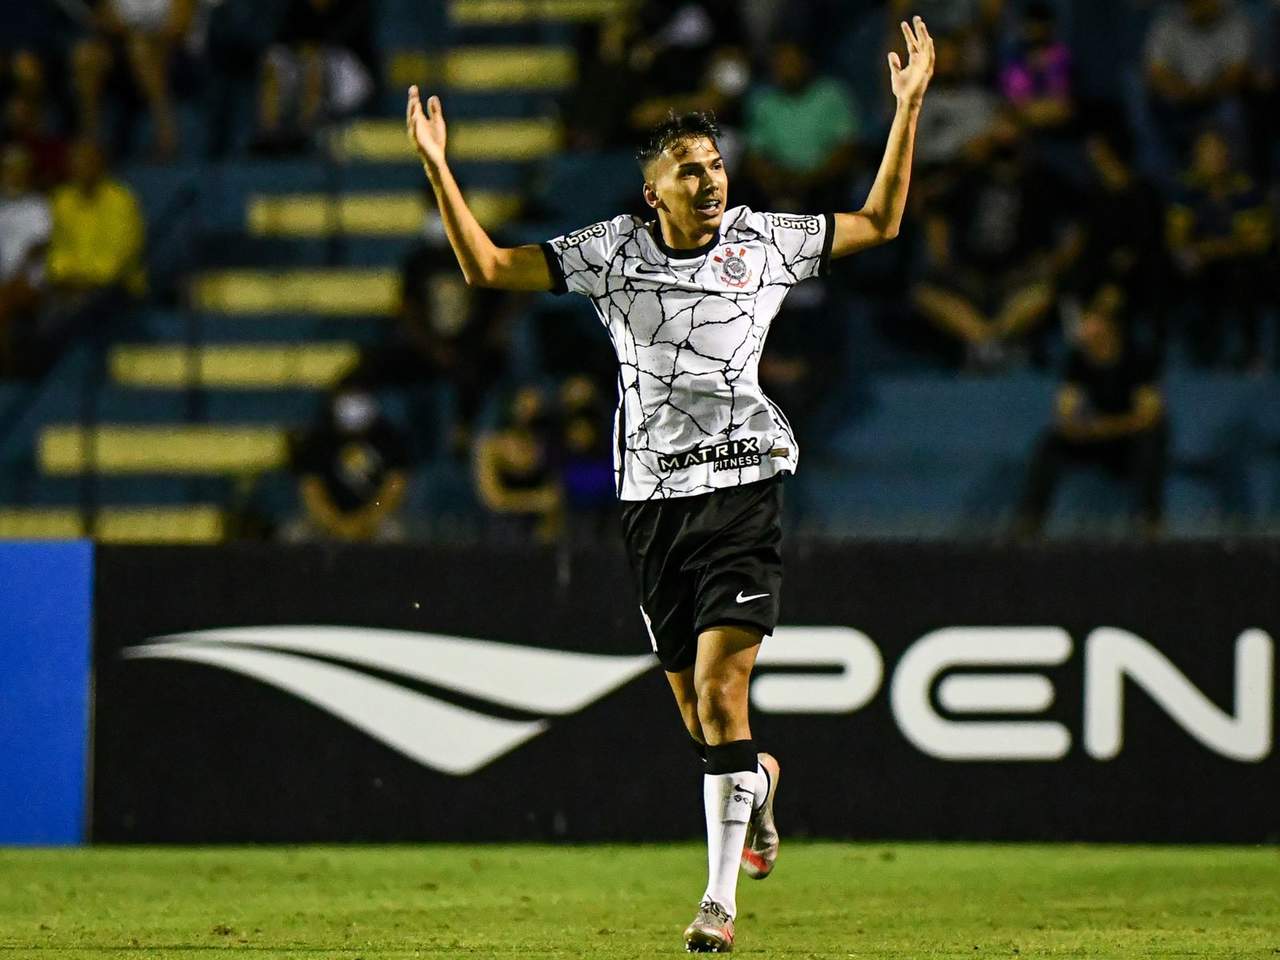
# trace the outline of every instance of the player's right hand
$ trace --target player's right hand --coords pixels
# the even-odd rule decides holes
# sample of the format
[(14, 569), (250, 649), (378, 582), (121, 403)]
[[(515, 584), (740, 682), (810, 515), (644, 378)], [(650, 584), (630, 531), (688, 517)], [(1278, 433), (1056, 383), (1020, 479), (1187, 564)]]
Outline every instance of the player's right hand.
[(407, 131), (410, 141), (424, 163), (435, 168), (444, 163), (446, 139), (446, 126), (439, 97), (434, 95), (428, 98), (425, 108), (421, 102), (418, 86), (409, 87), (406, 121)]

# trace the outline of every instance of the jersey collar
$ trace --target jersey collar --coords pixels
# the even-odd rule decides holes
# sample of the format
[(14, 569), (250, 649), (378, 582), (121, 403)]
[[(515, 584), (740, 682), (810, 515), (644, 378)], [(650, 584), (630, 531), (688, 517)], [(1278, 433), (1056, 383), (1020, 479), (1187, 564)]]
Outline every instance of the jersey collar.
[(716, 247), (720, 240), (720, 229), (705, 243), (696, 248), (684, 249), (676, 249), (669, 247), (663, 239), (659, 223), (655, 220), (648, 225), (649, 234), (661, 252), (669, 259), (688, 260), (704, 256)]

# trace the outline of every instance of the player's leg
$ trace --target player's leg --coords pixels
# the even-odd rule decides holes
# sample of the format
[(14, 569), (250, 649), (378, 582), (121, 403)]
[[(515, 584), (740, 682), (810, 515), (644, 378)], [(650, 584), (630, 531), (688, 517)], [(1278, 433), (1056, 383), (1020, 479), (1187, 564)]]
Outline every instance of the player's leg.
[(757, 794), (764, 794), (747, 713), (749, 677), (763, 636), (760, 630), (739, 625), (706, 628), (699, 633), (693, 677), (698, 720), (707, 743), (703, 795), (707, 828), (708, 882), (697, 916), (685, 931), (686, 948), (691, 951), (725, 952), (732, 949), (738, 868)]
[[(700, 635), (696, 677), (700, 720), (707, 739), (708, 776), (718, 773), (745, 774), (734, 781), (739, 787), (754, 785), (754, 794), (744, 841), (738, 848), (742, 867), (754, 879), (764, 879), (771, 871), (777, 856), (778, 837), (773, 818), (773, 804), (779, 777), (779, 763), (769, 754), (757, 751), (751, 733), (749, 719), (749, 681), (763, 638), (763, 630), (754, 627), (725, 626), (706, 630)], [(736, 881), (730, 873), (726, 881), (736, 892)], [(727, 860), (734, 847), (726, 844), (724, 851)], [(756, 773), (753, 785), (750, 772)], [(708, 819), (709, 832), (713, 822)]]
[(695, 688), (697, 713), (709, 750), (751, 738), (747, 706), (750, 676), (763, 639), (763, 631), (751, 626), (728, 625), (706, 628), (699, 633), (693, 679)]

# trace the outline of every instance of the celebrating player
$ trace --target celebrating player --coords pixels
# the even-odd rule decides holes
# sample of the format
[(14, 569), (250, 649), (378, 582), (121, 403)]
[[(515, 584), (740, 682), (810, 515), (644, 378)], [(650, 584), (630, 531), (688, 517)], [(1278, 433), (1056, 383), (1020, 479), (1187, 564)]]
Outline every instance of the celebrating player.
[(811, 215), (763, 213), (728, 205), (728, 182), (713, 118), (703, 113), (672, 117), (655, 129), (638, 153), (645, 199), (657, 219), (621, 216), (535, 246), (497, 247), (472, 215), (445, 160), (446, 124), (437, 96), (422, 104), (417, 87), (410, 87), (406, 126), (433, 188), (447, 234), (468, 284), (505, 289), (578, 293), (588, 297), (609, 334), (619, 365), (619, 400), (615, 424), (615, 472), (624, 536), (641, 599), (641, 614), (688, 731), (705, 758), (704, 805), (707, 825), (709, 881), (695, 917), (684, 933), (686, 950), (723, 953), (733, 949), (738, 865), (754, 879), (770, 875), (778, 853), (778, 835), (772, 818), (780, 765), (752, 743), (748, 714), (748, 682), (762, 641), (777, 625), (781, 585), (781, 476), (796, 471), (797, 441), (783, 413), (760, 391), (757, 370), (766, 335), (791, 285), (826, 272), (830, 261), (892, 240), (899, 230), (907, 197), (917, 117), (934, 65), (933, 42), (922, 19), (901, 24), (909, 55), (905, 67), (896, 52), (888, 56), (896, 110), (883, 160), (865, 205), (858, 212)]

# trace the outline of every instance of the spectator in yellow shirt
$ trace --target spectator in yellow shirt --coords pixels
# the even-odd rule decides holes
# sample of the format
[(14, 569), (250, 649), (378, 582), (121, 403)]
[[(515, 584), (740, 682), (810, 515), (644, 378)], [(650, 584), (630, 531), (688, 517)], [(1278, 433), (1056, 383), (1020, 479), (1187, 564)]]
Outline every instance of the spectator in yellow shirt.
[(104, 158), (99, 147), (90, 141), (81, 141), (73, 147), (70, 160), (71, 181), (53, 192), (52, 199), (53, 227), (47, 262), (48, 281), (54, 289), (67, 293), (89, 293), (115, 288), (134, 296), (142, 295), (145, 285), (142, 257), (145, 229), (137, 199), (128, 186), (107, 176)]

